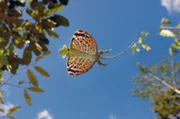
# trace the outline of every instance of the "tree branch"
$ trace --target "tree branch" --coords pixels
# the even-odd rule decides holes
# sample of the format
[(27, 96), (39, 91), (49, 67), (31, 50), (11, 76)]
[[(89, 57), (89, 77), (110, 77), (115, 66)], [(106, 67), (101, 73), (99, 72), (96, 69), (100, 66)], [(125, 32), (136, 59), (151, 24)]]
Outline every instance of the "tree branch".
[(155, 79), (159, 81), (163, 84), (169, 88), (173, 90), (177, 93), (180, 94), (180, 90), (179, 90), (176, 88), (170, 85), (164, 80), (163, 79), (158, 77), (152, 73), (150, 72), (148, 72), (149, 75)]

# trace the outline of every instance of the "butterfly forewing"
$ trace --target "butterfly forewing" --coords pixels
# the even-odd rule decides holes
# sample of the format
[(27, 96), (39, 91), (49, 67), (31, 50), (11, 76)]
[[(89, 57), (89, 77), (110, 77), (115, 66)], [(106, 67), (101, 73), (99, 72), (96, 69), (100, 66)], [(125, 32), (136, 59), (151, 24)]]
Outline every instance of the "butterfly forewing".
[(74, 34), (72, 40), (71, 39), (70, 49), (72, 49), (79, 52), (85, 53), (91, 55), (92, 55), (92, 57), (82, 56), (77, 56), (79, 55), (73, 56), (69, 56), (67, 63), (67, 69), (69, 74), (72, 75), (80, 75), (86, 72), (90, 69), (91, 69), (94, 64), (96, 60), (97, 52), (97, 45), (95, 41), (92, 36), (85, 31), (81, 30), (77, 30)]
[(77, 30), (74, 34), (72, 38), (70, 48), (71, 48), (75, 50), (89, 54), (96, 55), (98, 51), (96, 42), (92, 36), (90, 34), (85, 31), (81, 30)]

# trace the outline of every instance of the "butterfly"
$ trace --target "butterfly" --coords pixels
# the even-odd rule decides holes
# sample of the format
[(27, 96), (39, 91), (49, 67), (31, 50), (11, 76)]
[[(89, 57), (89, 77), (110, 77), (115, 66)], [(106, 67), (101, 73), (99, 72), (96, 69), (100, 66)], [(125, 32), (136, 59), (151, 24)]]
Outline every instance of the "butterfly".
[(99, 51), (98, 53), (98, 49), (97, 44), (93, 37), (90, 34), (83, 30), (77, 30), (74, 34), (71, 40), (70, 47), (69, 49), (65, 44), (63, 47), (63, 48), (59, 50), (59, 52), (62, 56), (64, 59), (67, 55), (68, 56), (67, 63), (66, 62), (67, 70), (68, 74), (71, 75), (76, 75), (74, 76), (80, 75), (90, 70), (93, 66), (96, 63), (103, 66), (107, 67), (106, 64), (101, 63), (100, 60), (100, 54), (107, 52), (109, 52), (109, 50), (103, 51)]
[(106, 57), (100, 56), (104, 53), (107, 53), (111, 51), (111, 49), (105, 50), (99, 50), (98, 52), (98, 47), (96, 42), (94, 38), (87, 32), (83, 30), (77, 30), (73, 35), (73, 36), (71, 40), (70, 47), (69, 49), (65, 44), (59, 51), (63, 58), (68, 57), (66, 65), (68, 74), (70, 75), (77, 76), (85, 73), (91, 69), (95, 63), (102, 66), (106, 67), (108, 66), (100, 61), (102, 59), (106, 59), (115, 58), (123, 54), (131, 48), (135, 41), (133, 41), (129, 47), (119, 54), (115, 56), (110, 57)]

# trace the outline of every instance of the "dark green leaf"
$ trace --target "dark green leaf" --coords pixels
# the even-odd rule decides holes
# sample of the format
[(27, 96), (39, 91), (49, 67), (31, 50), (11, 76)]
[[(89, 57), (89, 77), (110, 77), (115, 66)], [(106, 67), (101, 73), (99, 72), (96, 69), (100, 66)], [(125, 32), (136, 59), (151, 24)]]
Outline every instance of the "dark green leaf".
[(67, 5), (69, 0), (58, 0), (62, 3), (60, 4)]
[(15, 54), (14, 53), (14, 48), (13, 43), (10, 43), (9, 48), (9, 55)]
[(32, 55), (31, 49), (28, 47), (26, 47), (23, 54), (23, 58), (24, 64), (28, 65), (29, 64), (31, 63)]

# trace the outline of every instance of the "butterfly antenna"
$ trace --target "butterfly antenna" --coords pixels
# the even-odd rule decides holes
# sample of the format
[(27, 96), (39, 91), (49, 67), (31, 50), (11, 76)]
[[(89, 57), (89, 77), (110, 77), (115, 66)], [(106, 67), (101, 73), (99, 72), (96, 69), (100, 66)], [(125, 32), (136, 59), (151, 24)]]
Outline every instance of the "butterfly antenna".
[(110, 59), (118, 57), (125, 53), (129, 50), (131, 49), (134, 44), (142, 35), (141, 33), (139, 37), (138, 37), (133, 41), (131, 43), (125, 50), (114, 56), (106, 57), (100, 57), (103, 59)]

